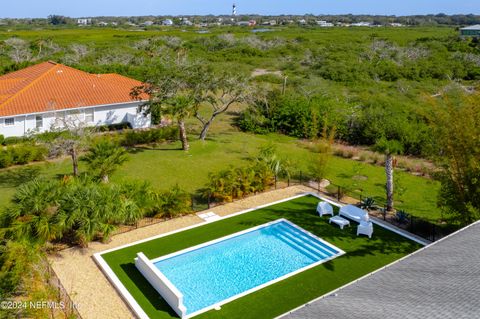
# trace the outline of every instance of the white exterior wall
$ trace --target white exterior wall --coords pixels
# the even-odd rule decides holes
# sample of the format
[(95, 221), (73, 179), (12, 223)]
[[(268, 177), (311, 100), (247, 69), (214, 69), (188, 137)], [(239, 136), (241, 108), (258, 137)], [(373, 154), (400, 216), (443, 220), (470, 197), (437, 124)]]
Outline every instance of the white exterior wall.
[[(138, 106), (143, 102), (133, 102), (135, 103), (120, 104), (100, 106), (86, 107), (76, 109), (60, 110), (62, 111), (40, 113), (0, 118), (0, 134), (5, 137), (18, 136), (23, 136), (30, 133), (35, 132), (41, 133), (50, 130), (56, 121), (57, 117), (66, 117), (73, 112), (78, 117), (81, 122), (85, 121), (85, 114), (86, 110), (94, 109), (94, 121), (86, 124), (98, 126), (116, 124), (129, 122), (133, 128), (145, 128), (150, 127), (151, 123), (150, 116), (143, 116), (143, 114), (137, 112)], [(43, 120), (43, 126), (36, 130), (36, 119), (37, 115), (41, 115)], [(15, 124), (12, 126), (5, 126), (5, 118), (15, 118)]]

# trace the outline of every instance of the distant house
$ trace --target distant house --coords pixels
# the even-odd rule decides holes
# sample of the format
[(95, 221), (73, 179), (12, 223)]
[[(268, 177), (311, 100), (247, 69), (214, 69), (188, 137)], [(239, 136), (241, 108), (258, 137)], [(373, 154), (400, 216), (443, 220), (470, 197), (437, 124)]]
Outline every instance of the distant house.
[(100, 26), (108, 26), (109, 24), (107, 22), (101, 21), (97, 24)]
[(77, 19), (77, 24), (80, 25), (88, 25), (92, 24), (92, 19), (88, 18), (79, 18), (81, 19)]
[(480, 37), (480, 25), (473, 25), (471, 26), (470, 26), (463, 28), (460, 29), (460, 34), (461, 36), (470, 37)]
[(172, 20), (170, 19), (166, 19), (162, 21), (162, 25), (167, 26), (172, 26), (174, 24)]
[(320, 20), (321, 21), (316, 21), (317, 25), (319, 25), (321, 27), (333, 27), (334, 25), (335, 24), (326, 21)]
[(116, 74), (90, 74), (76, 69), (52, 62), (44, 62), (24, 69), (0, 76), (0, 134), (6, 137), (13, 136), (22, 136), (29, 133), (44, 132), (54, 127), (62, 127), (67, 120), (77, 121), (89, 126), (97, 126), (124, 123), (129, 123), (134, 128), (145, 128), (150, 126), (150, 117), (137, 112), (138, 106), (149, 98), (143, 97), (144, 101), (133, 100), (130, 95), (131, 89), (141, 84), (141, 82)]
[(154, 22), (152, 21), (146, 21), (140, 25), (145, 26), (150, 26), (154, 25)]
[(354, 23), (350, 24), (350, 26), (357, 27), (369, 27), (373, 25), (369, 22), (357, 22), (359, 23)]

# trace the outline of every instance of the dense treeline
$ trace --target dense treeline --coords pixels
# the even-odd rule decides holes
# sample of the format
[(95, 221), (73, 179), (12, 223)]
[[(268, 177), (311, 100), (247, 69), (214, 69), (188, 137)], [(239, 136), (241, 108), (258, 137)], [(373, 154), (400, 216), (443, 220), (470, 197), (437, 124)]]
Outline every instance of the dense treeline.
[[(461, 14), (449, 15), (441, 13), (437, 14), (403, 16), (381, 15), (355, 15), (351, 14), (341, 15), (288, 15), (274, 16), (242, 15), (237, 18), (242, 21), (247, 21), (253, 19), (259, 23), (274, 20), (283, 25), (295, 23), (295, 21), (304, 20), (308, 23), (315, 24), (317, 20), (322, 20), (341, 23), (348, 23), (369, 22), (376, 25), (383, 25), (391, 23), (397, 23), (414, 26), (427, 25), (449, 25), (453, 26), (477, 24), (480, 23), (480, 16), (472, 14)], [(159, 24), (166, 18), (172, 18), (174, 25), (183, 25), (179, 17), (165, 16), (149, 16), (119, 17), (109, 16), (107, 17), (92, 17), (91, 21), (93, 25), (103, 22), (109, 23), (114, 22), (121, 26), (128, 23), (140, 24), (149, 21)], [(10, 26), (16, 25), (33, 26), (44, 26), (49, 25), (56, 26), (68, 24), (73, 25), (77, 24), (77, 19), (58, 15), (50, 15), (46, 18), (22, 19), (3, 19), (3, 23)], [(205, 16), (196, 16), (184, 16), (194, 23), (214, 23), (218, 22), (218, 18), (223, 18), (223, 24), (229, 24), (231, 16), (215, 16), (211, 15)]]
[(309, 98), (294, 93), (283, 95), (273, 92), (265, 99), (260, 99), (241, 114), (237, 122), (242, 130), (258, 133), (280, 132), (294, 137), (311, 139), (319, 137), (323, 127), (335, 128), (337, 139), (353, 145), (373, 145), (381, 137), (401, 141), (405, 154), (418, 155), (430, 155), (432, 142), (428, 125), (419, 113), (410, 112), (395, 100), (389, 98), (364, 101), (359, 100), (349, 103), (345, 102), (341, 103), (334, 99), (316, 95)]

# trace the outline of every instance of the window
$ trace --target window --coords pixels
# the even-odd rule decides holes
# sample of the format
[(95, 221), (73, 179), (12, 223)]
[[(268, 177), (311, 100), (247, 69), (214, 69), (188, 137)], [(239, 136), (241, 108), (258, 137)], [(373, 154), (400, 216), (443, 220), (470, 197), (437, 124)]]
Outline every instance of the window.
[(13, 118), (7, 118), (4, 120), (5, 126), (14, 126), (15, 124), (15, 119)]
[(80, 110), (71, 110), (67, 112), (69, 113), (68, 114), (67, 119), (70, 121), (76, 122), (80, 122), (83, 121), (83, 112), (82, 114)]
[(35, 118), (36, 122), (36, 128), (42, 128), (43, 126), (43, 117), (41, 115), (37, 115)]
[(90, 109), (86, 109), (85, 112), (85, 122), (90, 123), (94, 122), (94, 109), (92, 108)]

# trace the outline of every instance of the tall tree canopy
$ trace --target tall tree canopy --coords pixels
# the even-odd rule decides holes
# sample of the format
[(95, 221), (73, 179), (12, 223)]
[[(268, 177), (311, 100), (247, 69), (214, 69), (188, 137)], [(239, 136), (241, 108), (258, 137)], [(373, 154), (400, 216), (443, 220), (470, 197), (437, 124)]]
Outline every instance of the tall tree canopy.
[(462, 93), (455, 93), (447, 96), (432, 99), (433, 110), (430, 117), (438, 143), (437, 160), (443, 169), (439, 175), (442, 185), (439, 195), (439, 203), (445, 210), (464, 224), (468, 224), (480, 218), (480, 94), (466, 95)]

